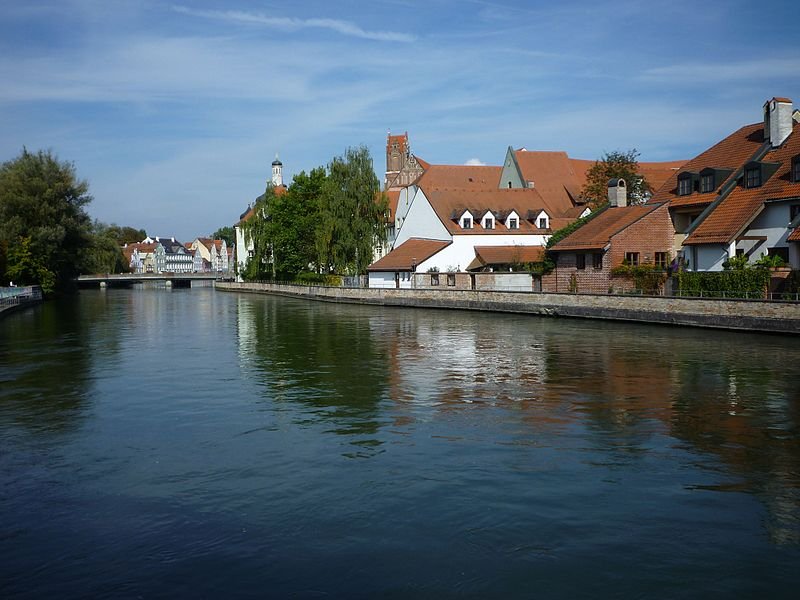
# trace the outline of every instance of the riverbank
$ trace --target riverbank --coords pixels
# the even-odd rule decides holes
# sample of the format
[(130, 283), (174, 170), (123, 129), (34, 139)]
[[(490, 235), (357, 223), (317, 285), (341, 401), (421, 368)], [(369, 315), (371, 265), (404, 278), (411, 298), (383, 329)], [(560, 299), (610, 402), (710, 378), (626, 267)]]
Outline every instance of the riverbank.
[(42, 302), (42, 296), (41, 289), (37, 286), (17, 288), (19, 287), (0, 288), (0, 319), (15, 311), (36, 305)]
[(320, 301), (406, 307), (439, 308), (501, 312), (558, 317), (597, 319), (775, 333), (800, 333), (800, 304), (787, 302), (611, 295), (567, 294), (456, 290), (345, 288), (263, 283), (252, 283), (216, 282), (215, 289), (222, 291), (259, 293), (305, 298)]

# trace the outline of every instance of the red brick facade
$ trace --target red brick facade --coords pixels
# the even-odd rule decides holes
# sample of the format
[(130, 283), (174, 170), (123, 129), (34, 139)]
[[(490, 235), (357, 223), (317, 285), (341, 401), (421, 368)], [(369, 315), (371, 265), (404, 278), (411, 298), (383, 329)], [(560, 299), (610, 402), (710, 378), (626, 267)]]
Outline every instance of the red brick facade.
[[(558, 252), (555, 272), (542, 278), (543, 292), (607, 293), (612, 292), (624, 292), (634, 289), (633, 280), (611, 276), (611, 270), (622, 264), (628, 252), (639, 253), (639, 265), (653, 265), (656, 261), (656, 253), (666, 253), (667, 265), (672, 259), (673, 236), (674, 230), (665, 204), (617, 233), (611, 236), (608, 250), (602, 253), (602, 268), (598, 269), (594, 268), (594, 254), (600, 254), (601, 250), (585, 250), (574, 252)], [(576, 268), (579, 253), (584, 256), (585, 266), (581, 269)], [(626, 210), (613, 208), (609, 210)]]

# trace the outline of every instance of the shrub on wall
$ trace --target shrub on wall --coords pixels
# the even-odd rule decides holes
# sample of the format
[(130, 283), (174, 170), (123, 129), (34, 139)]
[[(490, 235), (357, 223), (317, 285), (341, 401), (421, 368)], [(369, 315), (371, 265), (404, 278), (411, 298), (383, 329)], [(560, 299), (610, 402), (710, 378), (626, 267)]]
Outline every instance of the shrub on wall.
[(622, 265), (616, 267), (611, 270), (611, 276), (617, 278), (623, 278), (632, 280), (636, 289), (645, 294), (655, 294), (659, 292), (666, 280), (667, 274), (661, 267), (657, 267), (653, 265), (639, 265), (635, 266), (623, 263)]
[(738, 269), (718, 272), (692, 272), (682, 271), (677, 274), (678, 285), (681, 295), (740, 298), (764, 298), (770, 281), (770, 272), (766, 269)]

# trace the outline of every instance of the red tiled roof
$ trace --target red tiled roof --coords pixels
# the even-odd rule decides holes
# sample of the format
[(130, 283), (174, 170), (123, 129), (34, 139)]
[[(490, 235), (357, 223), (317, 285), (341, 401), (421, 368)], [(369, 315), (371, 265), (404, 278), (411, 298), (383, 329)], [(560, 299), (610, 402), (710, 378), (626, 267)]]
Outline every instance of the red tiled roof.
[(452, 242), (446, 241), (411, 238), (368, 267), (367, 271), (410, 271), (416, 266), (429, 258), (450, 244)]
[[(677, 171), (671, 175), (661, 187), (657, 189), (650, 201), (656, 203), (670, 200), (670, 208), (682, 206), (707, 204), (714, 200), (716, 193), (702, 193), (696, 192), (683, 196), (677, 196), (677, 177), (682, 172), (692, 172), (697, 173), (706, 168), (723, 168), (735, 170), (750, 158), (759, 148), (763, 143), (763, 123), (757, 123), (742, 127), (696, 157), (687, 162)], [(719, 182), (718, 190), (726, 182)]]
[[(800, 125), (794, 124), (793, 131), (780, 147), (769, 149), (760, 162), (781, 164), (777, 170), (760, 188), (744, 188), (740, 183), (717, 205), (691, 233), (683, 243), (689, 245), (715, 243), (728, 244), (737, 237), (762, 210), (766, 201), (793, 198), (800, 198), (800, 182), (791, 181), (791, 168), (792, 158), (800, 154)], [(749, 157), (744, 157), (737, 168), (747, 163)], [(757, 131), (763, 138), (763, 127)]]
[[(551, 218), (561, 216), (559, 212), (550, 207), (535, 189), (513, 189), (497, 188), (489, 190), (479, 190), (422, 188), (433, 209), (450, 234), (469, 235), (498, 235), (547, 233), (548, 230), (540, 230), (527, 219), (529, 211), (537, 213), (544, 209)], [(519, 216), (519, 229), (507, 230), (503, 221), (513, 209)], [(457, 221), (466, 209), (473, 215), (473, 228), (464, 230)], [(495, 227), (491, 229), (484, 229), (479, 222), (488, 210), (495, 213)]]
[(384, 192), (388, 200), (389, 216), (390, 222), (395, 218), (401, 190), (399, 188), (395, 190), (389, 190)]
[(491, 190), (498, 189), (502, 167), (492, 166), (458, 165), (429, 165), (424, 173), (417, 179), (417, 185), (424, 186), (428, 188), (451, 188), (481, 190)]
[(592, 219), (580, 227), (574, 232), (553, 246), (550, 251), (569, 251), (603, 249), (610, 243), (612, 237), (627, 227), (659, 208), (662, 204), (646, 204), (623, 207), (610, 207), (603, 209)]
[(791, 242), (800, 242), (800, 227), (798, 227), (788, 236), (787, 240)]
[(535, 246), (508, 245), (504, 246), (475, 246), (474, 249), (476, 257), (482, 265), (491, 265), (521, 263), (539, 262), (543, 259), (545, 251), (544, 246)]

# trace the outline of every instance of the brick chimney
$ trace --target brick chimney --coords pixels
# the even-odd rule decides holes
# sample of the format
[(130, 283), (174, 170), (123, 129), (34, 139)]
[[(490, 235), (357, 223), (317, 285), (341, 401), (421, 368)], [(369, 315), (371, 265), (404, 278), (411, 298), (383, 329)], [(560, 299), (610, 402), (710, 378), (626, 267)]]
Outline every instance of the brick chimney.
[(623, 207), (627, 206), (627, 196), (626, 185), (624, 179), (614, 178), (608, 181), (608, 200), (610, 207)]
[(781, 145), (792, 132), (793, 122), (793, 104), (791, 99), (775, 97), (768, 101), (764, 105), (764, 133), (765, 141), (770, 141), (773, 148)]

